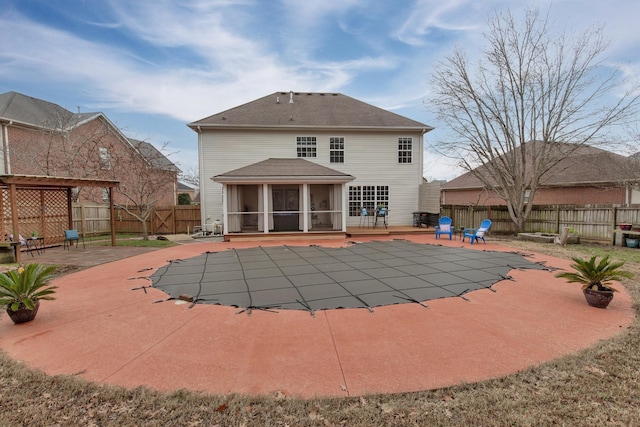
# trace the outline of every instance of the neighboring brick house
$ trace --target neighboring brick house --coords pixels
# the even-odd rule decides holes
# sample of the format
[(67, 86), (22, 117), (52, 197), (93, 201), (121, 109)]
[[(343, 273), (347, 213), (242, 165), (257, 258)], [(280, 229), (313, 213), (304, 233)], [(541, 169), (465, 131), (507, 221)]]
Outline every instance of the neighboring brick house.
[[(532, 202), (537, 205), (553, 205), (558, 204), (581, 205), (608, 205), (627, 206), (640, 203), (640, 163), (633, 157), (627, 157), (590, 146), (581, 146), (559, 162), (544, 178)], [(448, 205), (505, 205), (504, 201), (488, 190), (473, 172), (468, 172), (442, 185), (441, 190), (441, 203)], [(483, 174), (483, 165), (474, 171)]]
[(189, 184), (179, 181), (178, 182), (178, 190), (177, 188), (178, 195), (183, 194), (188, 194), (192, 203), (193, 203), (194, 200), (197, 194), (197, 189), (193, 187)]
[[(419, 211), (420, 187), (423, 182), (423, 164), (424, 134), (433, 129), (429, 126), (338, 93), (277, 92), (189, 124), (198, 135), (201, 207), (202, 222), (205, 226), (219, 219), (223, 221), (225, 233), (276, 232), (345, 232), (347, 226), (357, 226), (366, 222), (378, 207), (387, 208), (389, 225), (412, 225), (414, 211)], [(362, 218), (363, 209), (367, 209), (369, 218)]]
[[(114, 179), (120, 181), (120, 187), (114, 193), (115, 204), (131, 204), (131, 199), (124, 195), (136, 192), (151, 181), (158, 187), (156, 205), (176, 205), (177, 174), (180, 170), (151, 144), (127, 138), (103, 113), (73, 113), (55, 104), (13, 92), (0, 94), (0, 174), (18, 174), (81, 178)], [(76, 195), (77, 202), (106, 202), (106, 192), (98, 188), (81, 188)], [(142, 174), (148, 174), (142, 183)]]

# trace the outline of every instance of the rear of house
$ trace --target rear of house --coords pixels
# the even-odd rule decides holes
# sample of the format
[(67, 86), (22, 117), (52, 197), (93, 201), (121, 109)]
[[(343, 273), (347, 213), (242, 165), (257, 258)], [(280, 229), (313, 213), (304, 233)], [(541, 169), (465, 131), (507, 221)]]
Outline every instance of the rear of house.
[(345, 231), (347, 226), (358, 226), (363, 207), (373, 213), (378, 206), (389, 210), (389, 225), (412, 225), (412, 212), (419, 209), (419, 188), (422, 183), (424, 134), (433, 129), (424, 124), (337, 93), (278, 92), (189, 124), (198, 135), (202, 224), (212, 224), (216, 219), (224, 221), (226, 233), (331, 230)]

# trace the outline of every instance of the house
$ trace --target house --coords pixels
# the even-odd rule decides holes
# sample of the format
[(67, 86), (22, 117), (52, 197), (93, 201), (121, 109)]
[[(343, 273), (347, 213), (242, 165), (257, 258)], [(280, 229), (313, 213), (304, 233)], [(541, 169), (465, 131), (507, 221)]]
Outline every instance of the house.
[(259, 232), (346, 232), (346, 226), (359, 226), (364, 207), (371, 216), (379, 206), (388, 209), (388, 225), (412, 225), (412, 213), (419, 208), (419, 188), (423, 181), (423, 135), (432, 130), (430, 126), (371, 105), (339, 93), (293, 92), (276, 92), (266, 96), (188, 124), (198, 135), (201, 209), (202, 221), (204, 225), (223, 220), (225, 234)]
[[(640, 164), (637, 159), (621, 155), (592, 146), (561, 143), (554, 143), (557, 150), (569, 153), (559, 161), (542, 180), (532, 202), (537, 205), (554, 205), (558, 204), (581, 205), (608, 205), (627, 206), (640, 203)], [(485, 165), (472, 170), (442, 185), (441, 190), (441, 203), (448, 205), (506, 205), (505, 201), (499, 198), (484, 186), (476, 174), (487, 174)]]
[(178, 181), (178, 186), (177, 191), (178, 195), (182, 194), (186, 194), (189, 195), (189, 198), (192, 204), (193, 204), (197, 194), (198, 190), (193, 186), (187, 183), (180, 181)]
[[(53, 103), (14, 92), (0, 93), (0, 174), (17, 174), (60, 177), (107, 179), (120, 181), (120, 188), (114, 192), (115, 204), (131, 204), (129, 193), (140, 190), (141, 175), (145, 175), (145, 183), (152, 182), (157, 186), (157, 205), (176, 205), (177, 176), (179, 169), (149, 143), (127, 138), (102, 112), (82, 113), (73, 113)], [(99, 203), (107, 201), (106, 189), (82, 187), (74, 195), (74, 201), (95, 202)]]

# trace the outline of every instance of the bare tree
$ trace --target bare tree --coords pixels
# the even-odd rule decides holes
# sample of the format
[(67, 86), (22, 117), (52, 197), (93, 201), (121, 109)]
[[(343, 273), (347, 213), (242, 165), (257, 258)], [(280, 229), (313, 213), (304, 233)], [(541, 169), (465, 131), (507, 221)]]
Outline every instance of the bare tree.
[[(120, 176), (130, 176), (126, 181), (121, 181), (116, 191), (116, 206), (124, 210), (138, 220), (142, 226), (144, 240), (148, 240), (148, 223), (155, 208), (167, 194), (175, 195), (176, 174), (180, 171), (162, 152), (149, 143), (130, 138), (131, 146), (128, 150), (119, 150), (114, 152), (109, 169), (112, 179), (116, 179)], [(130, 171), (137, 172), (131, 176)]]
[(455, 157), (463, 168), (471, 172), (491, 191), (506, 202), (510, 216), (517, 230), (522, 230), (533, 205), (526, 200), (532, 200), (549, 172), (559, 165), (563, 159), (586, 145), (596, 146), (608, 142), (607, 133), (613, 126), (626, 124), (633, 119), (638, 105), (638, 86), (625, 89), (618, 70), (607, 71), (602, 57), (608, 45), (603, 36), (602, 28), (591, 28), (574, 38), (551, 32), (548, 15), (543, 17), (537, 9), (526, 10), (524, 21), (518, 24), (509, 11), (495, 14), (488, 20), (488, 29), (484, 36), (488, 45), (477, 65), (473, 68), (464, 52), (457, 49), (437, 65), (432, 78), (433, 96), (429, 103), (435, 107), (439, 117), (452, 131), (454, 140), (438, 142), (435, 146), (440, 153)]
[(182, 182), (192, 185), (196, 188), (199, 188), (199, 171), (198, 167), (192, 166), (186, 171), (181, 172), (178, 177)]
[[(101, 165), (99, 160), (101, 148), (113, 149), (109, 137), (109, 126), (99, 114), (74, 114), (60, 107), (49, 109), (48, 116), (39, 124), (39, 129), (22, 140), (20, 149), (13, 153), (12, 164), (14, 172), (50, 176), (84, 178), (93, 178), (100, 175)], [(74, 192), (74, 202), (79, 198), (79, 192)]]

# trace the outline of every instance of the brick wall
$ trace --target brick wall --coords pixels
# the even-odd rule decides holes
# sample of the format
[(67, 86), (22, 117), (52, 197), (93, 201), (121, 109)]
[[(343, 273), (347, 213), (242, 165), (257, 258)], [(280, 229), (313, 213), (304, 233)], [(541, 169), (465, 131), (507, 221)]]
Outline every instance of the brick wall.
[[(624, 187), (607, 187), (585, 186), (581, 187), (547, 188), (541, 189), (536, 193), (534, 201), (535, 205), (549, 205), (564, 204), (587, 205), (602, 205), (611, 204), (624, 206), (626, 202)], [(441, 196), (441, 203), (444, 204), (478, 206), (505, 205), (505, 201), (485, 191), (471, 190), (443, 190)]]
[[(8, 126), (9, 158), (11, 173), (18, 174), (103, 179), (114, 179), (130, 190), (137, 186), (142, 187), (139, 174), (146, 166), (143, 159), (136, 155), (131, 156), (133, 152), (127, 141), (123, 141), (119, 135), (119, 131), (115, 130), (99, 117), (76, 128), (64, 138), (58, 133), (14, 126)], [(177, 176), (175, 172), (159, 170), (154, 171), (154, 186), (159, 187), (157, 205), (172, 205), (176, 203)], [(78, 202), (103, 203), (103, 189), (87, 187), (80, 189)], [(100, 147), (109, 149), (114, 166), (110, 169), (104, 167), (100, 160)], [(116, 190), (114, 194), (114, 201), (119, 204), (132, 203)], [(127, 163), (118, 165), (118, 161)]]

